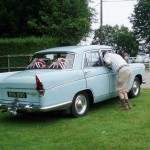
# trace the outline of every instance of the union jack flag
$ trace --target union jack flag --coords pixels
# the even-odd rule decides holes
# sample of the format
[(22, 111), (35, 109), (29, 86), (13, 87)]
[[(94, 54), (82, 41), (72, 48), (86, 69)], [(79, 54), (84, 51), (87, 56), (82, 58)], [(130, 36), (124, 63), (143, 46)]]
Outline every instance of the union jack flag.
[(31, 63), (27, 68), (30, 69), (45, 68), (46, 68), (46, 60), (48, 59), (37, 59)]
[(69, 63), (68, 62), (66, 59), (62, 58), (59, 58), (55, 59), (51, 65), (49, 67), (50, 69), (54, 68), (52, 69), (63, 69), (67, 67), (65, 66)]

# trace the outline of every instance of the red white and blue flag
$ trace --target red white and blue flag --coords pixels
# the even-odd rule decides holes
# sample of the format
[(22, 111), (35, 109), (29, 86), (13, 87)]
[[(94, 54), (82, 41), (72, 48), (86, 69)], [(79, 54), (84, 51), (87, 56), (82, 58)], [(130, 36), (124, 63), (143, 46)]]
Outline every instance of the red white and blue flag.
[(66, 59), (62, 58), (58, 58), (54, 60), (52, 64), (51, 64), (49, 68), (52, 69), (63, 69), (67, 67), (65, 66), (69, 63), (68, 62)]
[(28, 67), (28, 69), (32, 69), (41, 68), (45, 68), (46, 66), (46, 62), (44, 62), (48, 59), (42, 59), (44, 58), (40, 59), (37, 59), (31, 63)]

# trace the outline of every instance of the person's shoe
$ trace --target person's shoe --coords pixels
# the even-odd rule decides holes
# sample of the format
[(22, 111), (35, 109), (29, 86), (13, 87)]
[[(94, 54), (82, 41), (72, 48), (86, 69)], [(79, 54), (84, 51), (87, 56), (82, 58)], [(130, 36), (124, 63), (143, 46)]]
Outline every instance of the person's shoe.
[(124, 104), (121, 106), (121, 110), (128, 110), (129, 108), (130, 107), (126, 104)]
[(127, 104), (129, 109), (133, 108), (131, 107), (133, 106), (129, 103)]

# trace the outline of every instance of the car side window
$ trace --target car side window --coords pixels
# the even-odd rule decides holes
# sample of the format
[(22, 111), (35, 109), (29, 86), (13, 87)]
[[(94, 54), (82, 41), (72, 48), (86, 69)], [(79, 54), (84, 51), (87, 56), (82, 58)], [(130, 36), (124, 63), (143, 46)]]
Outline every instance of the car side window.
[(93, 52), (88, 52), (85, 54), (84, 63), (84, 68), (91, 67), (98, 67), (102, 65), (100, 58), (99, 52), (97, 51)]

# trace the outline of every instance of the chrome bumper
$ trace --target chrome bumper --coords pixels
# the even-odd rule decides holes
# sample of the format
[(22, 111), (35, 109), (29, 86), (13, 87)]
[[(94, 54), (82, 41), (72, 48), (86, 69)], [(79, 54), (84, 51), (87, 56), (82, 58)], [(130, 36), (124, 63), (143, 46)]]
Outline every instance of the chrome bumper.
[(16, 115), (18, 111), (34, 112), (43, 112), (56, 110), (60, 110), (69, 108), (71, 105), (71, 101), (55, 105), (43, 107), (41, 105), (33, 104), (22, 104), (18, 102), (20, 101), (7, 102), (7, 103), (2, 101), (1, 103), (0, 101), (0, 109), (4, 109), (4, 111), (8, 111), (14, 115)]
[(142, 83), (145, 84), (146, 82), (146, 80), (143, 80)]

